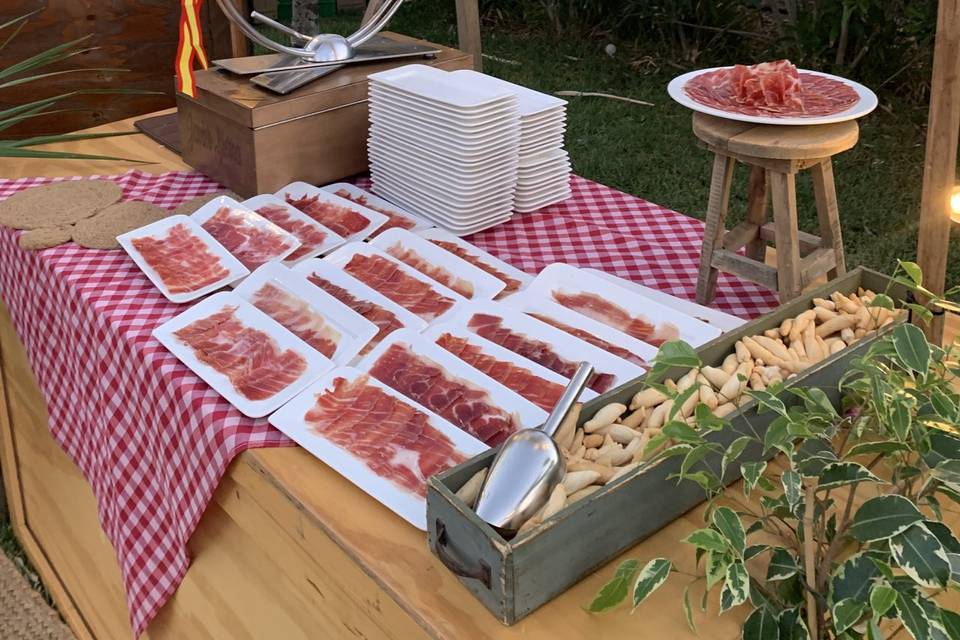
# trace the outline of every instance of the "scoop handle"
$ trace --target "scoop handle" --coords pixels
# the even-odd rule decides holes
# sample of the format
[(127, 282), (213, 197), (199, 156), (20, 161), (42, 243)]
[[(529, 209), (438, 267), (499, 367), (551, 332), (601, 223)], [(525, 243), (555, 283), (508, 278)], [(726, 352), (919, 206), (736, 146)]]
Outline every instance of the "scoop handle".
[(541, 430), (552, 437), (575, 403), (594, 372), (593, 366), (588, 362), (581, 362), (564, 391), (559, 400), (542, 426)]

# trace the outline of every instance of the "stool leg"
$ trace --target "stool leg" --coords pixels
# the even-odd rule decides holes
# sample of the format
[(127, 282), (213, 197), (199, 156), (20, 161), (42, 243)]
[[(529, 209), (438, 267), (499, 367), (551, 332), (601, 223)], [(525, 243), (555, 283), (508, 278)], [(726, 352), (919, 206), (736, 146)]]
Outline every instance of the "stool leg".
[(846, 273), (843, 242), (831, 159), (827, 159), (811, 168), (816, 205), (819, 220), (821, 241), (821, 247), (833, 249), (836, 266), (828, 272), (828, 277), (832, 279)]
[(714, 161), (701, 255), (696, 296), (699, 304), (707, 304), (714, 299), (718, 270), (713, 267), (712, 262), (714, 253), (721, 243), (725, 229), (724, 224), (728, 209), (730, 192), (735, 161), (733, 158), (716, 153)]
[(777, 258), (778, 286), (781, 304), (798, 296), (802, 289), (801, 260), (799, 244), (798, 216), (797, 212), (795, 175), (771, 171), (769, 173), (772, 198)]
[[(768, 194), (766, 170), (759, 166), (752, 166), (748, 187), (748, 199), (746, 217), (746, 222), (762, 227), (767, 221), (767, 204)], [(766, 243), (761, 237), (758, 228), (758, 236), (746, 245), (746, 256), (754, 260), (761, 262), (765, 261)]]

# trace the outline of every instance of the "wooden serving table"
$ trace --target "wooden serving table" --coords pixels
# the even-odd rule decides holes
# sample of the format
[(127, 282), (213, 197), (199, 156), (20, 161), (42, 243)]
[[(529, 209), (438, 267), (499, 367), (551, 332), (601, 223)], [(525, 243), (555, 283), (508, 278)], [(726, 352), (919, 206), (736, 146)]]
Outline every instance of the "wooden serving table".
[[(192, 564), (182, 584), (148, 629), (145, 637), (158, 638), (371, 638), (603, 638), (646, 637), (693, 638), (681, 614), (682, 591), (691, 578), (675, 575), (632, 617), (623, 610), (596, 617), (581, 610), (610, 576), (619, 558), (511, 628), (503, 626), (430, 554), (425, 536), (299, 447), (247, 450), (234, 460), (190, 541)], [(5, 308), (0, 309), (0, 461), (14, 529), (67, 622), (79, 638), (131, 638), (116, 555), (99, 525), (94, 497), (84, 478), (49, 433), (44, 400)], [(178, 157), (141, 135), (55, 145), (55, 149), (124, 156), (152, 162), (138, 168), (153, 172), (187, 169)], [(678, 541), (702, 524), (698, 508), (623, 555), (644, 560), (665, 555), (683, 572), (694, 572), (692, 548)], [(121, 173), (131, 168), (130, 163), (26, 160), (4, 160), (0, 176), (13, 177)], [(737, 639), (744, 612), (735, 611), (718, 618), (715, 600), (706, 614), (693, 607), (701, 638)], [(96, 130), (131, 130), (133, 119), (105, 125)], [(703, 591), (691, 590), (691, 601), (697, 604)]]

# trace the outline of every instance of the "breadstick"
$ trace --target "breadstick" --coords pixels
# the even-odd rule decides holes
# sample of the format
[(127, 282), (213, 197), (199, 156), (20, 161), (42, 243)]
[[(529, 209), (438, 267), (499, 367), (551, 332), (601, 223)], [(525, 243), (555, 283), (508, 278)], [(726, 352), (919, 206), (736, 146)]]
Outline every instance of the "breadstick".
[(778, 339), (780, 336), (779, 332), (779, 328), (775, 328), (773, 329), (769, 329), (763, 332), (763, 336), (772, 339)]
[(567, 495), (572, 494), (596, 482), (600, 479), (600, 474), (595, 471), (590, 470), (580, 471), (568, 472), (563, 479), (562, 484)]
[(477, 472), (454, 494), (472, 509), (483, 485), (487, 472), (487, 468), (484, 468)]
[(623, 404), (614, 402), (603, 407), (588, 421), (583, 426), (585, 433), (592, 433), (603, 427), (613, 423), (616, 419), (626, 411), (627, 407)]
[(812, 302), (817, 307), (826, 309), (832, 311), (836, 311), (836, 304), (831, 300), (826, 299), (822, 298), (814, 298)]
[(606, 437), (609, 437), (614, 442), (621, 444), (627, 444), (640, 435), (633, 429), (622, 424), (613, 424), (601, 429), (597, 434), (602, 434)]
[(739, 366), (739, 362), (735, 353), (733, 354), (729, 354), (724, 360), (721, 365), (720, 369), (729, 375), (733, 373), (737, 368)]
[(784, 359), (790, 359), (790, 357), (786, 347), (779, 339), (775, 340), (764, 336), (756, 336), (752, 339), (772, 353)]
[(649, 412), (647, 408), (642, 407), (635, 410), (626, 417), (622, 419), (621, 424), (629, 428), (636, 428), (643, 424)]
[(738, 361), (742, 363), (750, 359), (751, 356), (749, 350), (743, 342), (742, 340), (736, 342), (735, 347), (736, 356)]
[(794, 318), (786, 318), (781, 324), (779, 328), (779, 335), (782, 337), (787, 337), (790, 333), (794, 322)]
[(629, 408), (633, 410), (640, 408), (648, 408), (656, 406), (666, 400), (667, 396), (653, 387), (649, 387), (640, 391), (632, 397)]
[(646, 428), (657, 428), (662, 427), (665, 423), (668, 415), (673, 405), (673, 399), (669, 399), (656, 407), (650, 415), (646, 423)]
[(598, 433), (592, 433), (584, 436), (583, 441), (583, 445), (589, 449), (593, 448), (597, 448), (602, 446), (603, 440), (603, 435)]
[(816, 316), (816, 320), (821, 323), (837, 317), (837, 313), (823, 307), (818, 306), (814, 309)]
[(573, 442), (576, 432), (582, 406), (582, 403), (577, 402), (571, 408), (557, 429), (554, 438), (561, 449), (569, 449)]
[[(841, 331), (846, 328), (851, 328), (858, 325), (858, 317), (851, 315), (840, 315), (817, 327), (815, 331), (816, 335), (823, 338), (830, 336), (834, 333)], [(805, 343), (806, 346), (809, 354), (809, 345)]]
[(565, 506), (567, 493), (562, 483), (556, 486), (552, 492), (543, 510), (541, 517), (541, 521), (545, 520), (556, 514)]
[(722, 369), (706, 366), (701, 369), (701, 373), (716, 390), (722, 388), (729, 378), (730, 374)]
[(803, 344), (809, 360), (813, 362), (817, 362), (823, 359), (824, 356), (821, 352), (818, 344), (816, 340), (816, 330), (813, 324), (808, 324), (803, 334)]
[(568, 463), (567, 466), (568, 471), (593, 471), (598, 473), (600, 480), (605, 483), (614, 473), (613, 469), (607, 466), (597, 464), (591, 461), (585, 460), (574, 463)]
[(701, 376), (703, 380), (699, 390), (699, 401), (712, 410), (716, 407), (719, 403), (716, 393), (708, 381), (707, 382), (705, 377)]
[[(568, 497), (565, 506), (569, 505), (575, 502), (587, 497), (602, 488), (596, 484), (585, 488), (573, 494)], [(609, 482), (609, 477), (608, 479), (603, 482)]]
[(619, 468), (615, 474), (611, 478), (608, 482), (608, 484), (616, 480), (625, 475), (634, 469), (639, 467), (639, 462), (633, 462), (631, 463)]
[(713, 412), (715, 416), (721, 418), (727, 415), (737, 409), (737, 407), (734, 403), (730, 402), (726, 402), (718, 406)]

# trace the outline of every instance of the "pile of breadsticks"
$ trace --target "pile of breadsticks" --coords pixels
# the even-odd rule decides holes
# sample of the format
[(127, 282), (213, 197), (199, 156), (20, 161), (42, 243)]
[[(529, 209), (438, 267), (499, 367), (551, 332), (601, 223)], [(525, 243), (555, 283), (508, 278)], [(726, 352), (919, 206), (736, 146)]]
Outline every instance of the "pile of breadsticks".
[[(905, 311), (869, 305), (877, 294), (861, 289), (855, 294), (833, 293), (829, 299), (815, 297), (812, 308), (784, 321), (779, 327), (737, 341), (734, 350), (718, 367), (704, 366), (690, 371), (678, 379), (665, 379), (662, 385), (681, 394), (695, 384), (699, 387), (674, 414), (674, 400), (656, 388), (648, 387), (635, 394), (628, 406), (613, 401), (599, 409), (590, 420), (578, 427), (581, 405), (574, 406), (554, 437), (566, 459), (566, 474), (542, 509), (519, 528), (521, 532), (536, 526), (568, 505), (590, 495), (639, 466), (657, 451), (647, 451), (649, 439), (659, 434), (673, 412), (674, 418), (695, 426), (695, 408), (702, 402), (719, 418), (729, 414), (750, 400), (748, 389), (761, 390), (787, 379), (852, 344), (866, 335), (901, 318)], [(485, 468), (473, 476), (456, 494), (472, 508), (485, 478)]]

